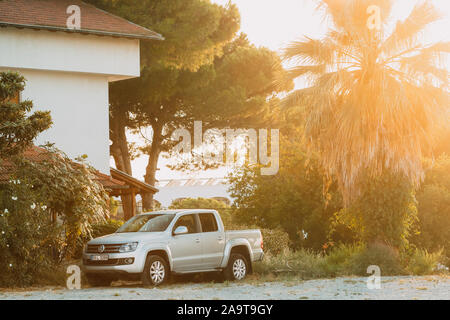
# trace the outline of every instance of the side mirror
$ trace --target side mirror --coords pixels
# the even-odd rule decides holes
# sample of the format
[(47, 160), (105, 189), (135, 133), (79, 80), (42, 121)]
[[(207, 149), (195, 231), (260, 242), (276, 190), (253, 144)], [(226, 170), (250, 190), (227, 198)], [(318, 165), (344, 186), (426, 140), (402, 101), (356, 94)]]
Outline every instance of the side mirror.
[(178, 226), (175, 230), (173, 234), (176, 235), (187, 234), (188, 232), (188, 228), (185, 226)]

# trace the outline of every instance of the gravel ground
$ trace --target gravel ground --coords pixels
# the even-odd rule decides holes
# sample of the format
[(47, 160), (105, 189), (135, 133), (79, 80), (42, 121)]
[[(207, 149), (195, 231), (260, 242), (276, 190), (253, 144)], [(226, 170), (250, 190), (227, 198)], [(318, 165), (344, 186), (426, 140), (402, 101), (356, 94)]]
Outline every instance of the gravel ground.
[(138, 284), (122, 283), (115, 283), (112, 287), (104, 288), (84, 288), (80, 290), (68, 290), (64, 288), (50, 287), (19, 290), (0, 289), (0, 300), (21, 300), (25, 299), (42, 300), (61, 300), (96, 299), (133, 300), (142, 299), (146, 300), (157, 299), (192, 299), (197, 300), (210, 299), (217, 300), (238, 299), (259, 300), (282, 299), (422, 299), (437, 299), (450, 300), (450, 276), (437, 276), (409, 277), (382, 277), (381, 289), (368, 290), (366, 283), (367, 278), (350, 277), (331, 279), (310, 280), (306, 281), (266, 282), (249, 281), (242, 283), (177, 283), (159, 288), (145, 288)]

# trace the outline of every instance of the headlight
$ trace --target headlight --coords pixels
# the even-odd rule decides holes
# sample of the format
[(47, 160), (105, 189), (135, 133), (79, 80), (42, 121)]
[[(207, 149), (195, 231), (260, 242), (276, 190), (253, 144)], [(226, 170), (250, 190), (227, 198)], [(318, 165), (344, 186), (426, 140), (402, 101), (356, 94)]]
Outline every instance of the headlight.
[(132, 243), (127, 243), (120, 246), (119, 251), (120, 253), (131, 252), (136, 250), (138, 243), (139, 242), (130, 242)]

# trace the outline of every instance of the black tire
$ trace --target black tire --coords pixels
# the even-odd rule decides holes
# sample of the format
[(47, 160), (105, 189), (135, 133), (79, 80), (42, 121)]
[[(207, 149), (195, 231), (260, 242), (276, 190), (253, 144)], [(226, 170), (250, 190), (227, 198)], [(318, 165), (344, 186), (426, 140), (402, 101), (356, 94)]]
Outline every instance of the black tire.
[(232, 253), (229, 259), (227, 266), (224, 270), (223, 274), (225, 279), (231, 281), (240, 281), (244, 279), (247, 275), (249, 271), (249, 265), (247, 259), (241, 254), (236, 253)]
[(111, 285), (111, 283), (114, 279), (111, 277), (106, 275), (96, 274), (86, 274), (86, 277), (90, 286), (95, 287), (107, 287)]
[(146, 260), (142, 277), (142, 282), (144, 286), (157, 286), (161, 285), (165, 283), (169, 280), (170, 274), (170, 269), (165, 259), (157, 255), (149, 255)]

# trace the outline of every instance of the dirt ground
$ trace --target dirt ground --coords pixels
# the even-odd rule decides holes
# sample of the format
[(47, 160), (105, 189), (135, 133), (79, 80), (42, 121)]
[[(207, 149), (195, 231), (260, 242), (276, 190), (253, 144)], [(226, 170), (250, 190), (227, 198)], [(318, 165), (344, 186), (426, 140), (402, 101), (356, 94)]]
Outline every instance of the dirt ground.
[(424, 300), (431, 299), (450, 300), (450, 276), (426, 276), (420, 277), (403, 276), (399, 277), (382, 277), (380, 289), (367, 289), (367, 278), (361, 277), (344, 277), (332, 279), (325, 279), (302, 281), (295, 280), (285, 281), (261, 281), (249, 280), (240, 283), (234, 282), (217, 283), (206, 281), (194, 282), (182, 281), (156, 288), (145, 288), (140, 283), (116, 282), (111, 287), (97, 288), (86, 287), (79, 290), (70, 290), (60, 287), (52, 287), (21, 289), (0, 289), (0, 300), (81, 300), (86, 299), (111, 300), (131, 300), (141, 299), (145, 300), (162, 299), (226, 300), (231, 299), (266, 300), (277, 299), (338, 299), (342, 300), (351, 299), (357, 299), (361, 300), (368, 299), (415, 299)]

